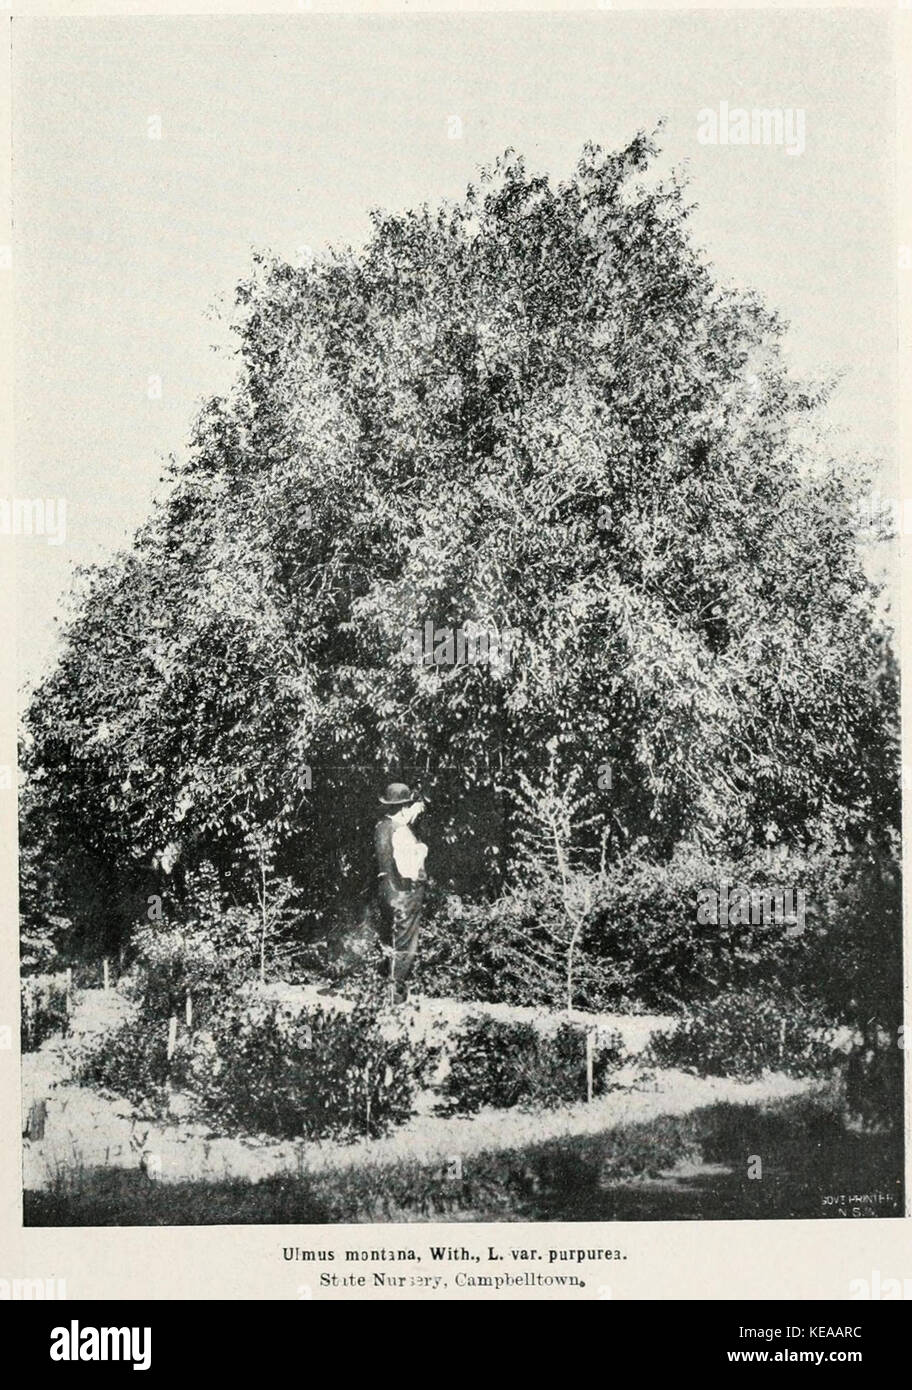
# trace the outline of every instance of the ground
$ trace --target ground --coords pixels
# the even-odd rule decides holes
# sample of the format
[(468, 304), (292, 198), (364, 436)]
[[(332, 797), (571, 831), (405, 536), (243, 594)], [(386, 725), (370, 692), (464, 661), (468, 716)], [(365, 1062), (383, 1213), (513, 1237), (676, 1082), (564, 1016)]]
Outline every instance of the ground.
[[(415, 1219), (414, 1206), (428, 1204), (436, 1218), (484, 1219), (492, 1206), (533, 1201), (541, 1216), (567, 1219), (744, 1214), (744, 1202), (756, 1204), (786, 1183), (796, 1214), (825, 1215), (808, 1164), (825, 1187), (832, 1162), (820, 1153), (786, 1159), (787, 1135), (780, 1124), (772, 1142), (767, 1121), (763, 1139), (751, 1140), (751, 1120), (773, 1108), (811, 1102), (820, 1084), (773, 1074), (750, 1083), (724, 1078), (702, 1078), (671, 1070), (646, 1071), (636, 1060), (654, 1031), (669, 1024), (667, 1018), (575, 1014), (576, 1019), (608, 1032), (620, 1032), (631, 1057), (612, 1091), (591, 1101), (547, 1110), (485, 1110), (471, 1117), (434, 1115), (432, 1091), (420, 1096), (416, 1115), (389, 1137), (351, 1142), (280, 1141), (264, 1135), (222, 1136), (193, 1118), (191, 1097), (174, 1094), (168, 1120), (146, 1119), (125, 1101), (75, 1084), (67, 1078), (67, 1043), (56, 1038), (23, 1057), (23, 1114), (26, 1119), (37, 1102), (45, 1103), (44, 1132), (24, 1141), (24, 1184), (37, 1225), (53, 1194), (73, 1190), (74, 1174), (87, 1178), (93, 1192), (155, 1187), (166, 1212), (168, 1190), (182, 1207), (189, 1193), (213, 1195), (213, 1211), (221, 1209), (225, 1193), (237, 1195), (258, 1184), (287, 1200), (292, 1187), (316, 1204), (358, 1189), (357, 1209), (382, 1207), (381, 1219)], [(404, 1012), (415, 1036), (441, 1038), (467, 1013), (485, 1010), (500, 1017), (533, 1018), (547, 1030), (567, 1016), (503, 1005), (469, 1005), (450, 1000), (421, 999)], [(106, 1029), (126, 1007), (119, 993), (96, 990), (81, 995), (70, 1028), (76, 1039)], [(348, 1007), (311, 987), (269, 986), (286, 1001)], [(750, 1143), (763, 1144), (768, 1180), (765, 1189), (744, 1182)], [(651, 1157), (628, 1157), (639, 1144)], [(498, 1211), (498, 1219), (510, 1219), (510, 1209)], [(215, 1219), (199, 1209), (196, 1220)]]

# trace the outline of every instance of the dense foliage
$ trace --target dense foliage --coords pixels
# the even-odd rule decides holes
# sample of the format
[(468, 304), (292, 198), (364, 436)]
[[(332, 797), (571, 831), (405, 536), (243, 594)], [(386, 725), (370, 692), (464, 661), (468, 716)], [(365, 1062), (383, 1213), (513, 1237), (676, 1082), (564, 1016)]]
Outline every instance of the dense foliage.
[[(485, 1107), (507, 1108), (519, 1105), (556, 1105), (587, 1099), (586, 1030), (569, 1022), (561, 1023), (555, 1033), (543, 1033), (532, 1022), (508, 1021), (481, 1014), (468, 1017), (448, 1041), (448, 1070), (440, 1086), (443, 1111), (473, 1112)], [(593, 1038), (593, 1095), (602, 1094), (609, 1084), (611, 1075), (623, 1062), (625, 1053), (620, 1035), (599, 1033)]]
[(825, 1075), (835, 1062), (832, 1033), (823, 1016), (793, 991), (771, 993), (756, 989), (731, 991), (689, 1009), (670, 1031), (654, 1036), (649, 1051), (657, 1065), (678, 1067), (702, 1075), (736, 1076), (751, 1080), (765, 1072), (784, 1072), (796, 1076)]
[[(658, 150), (642, 134), (617, 154), (587, 146), (570, 178), (552, 183), (509, 151), (456, 203), (375, 216), (368, 244), (295, 266), (261, 256), (237, 292), (238, 376), (233, 391), (203, 408), (184, 456), (169, 463), (165, 489), (129, 551), (81, 574), (54, 668), (35, 691), (24, 719), (22, 804), (24, 957), (38, 969), (58, 953), (135, 952), (151, 1006), (176, 1010), (188, 989), (204, 1004), (237, 979), (301, 969), (300, 944), (343, 922), (355, 932), (374, 877), (370, 834), (378, 788), (392, 777), (423, 782), (437, 898), (422, 953), (427, 987), (465, 997), (590, 1007), (675, 1008), (759, 981), (775, 990), (793, 979), (839, 1017), (896, 1021), (899, 1011), (897, 670), (858, 536), (856, 504), (869, 484), (857, 461), (834, 456), (820, 422), (828, 386), (794, 380), (783, 351), (784, 323), (753, 294), (721, 286), (689, 233), (687, 192), (677, 176), (657, 177)], [(775, 880), (806, 889), (813, 920), (804, 936), (700, 929), (694, 894), (723, 875), (755, 885)], [(510, 661), (417, 664), (408, 636), (426, 626), (514, 633)], [(239, 1085), (277, 1084), (275, 1125), (297, 1127), (276, 1076), (255, 1066), (264, 1026), (247, 1019), (249, 1071), (228, 1059)]]
[(54, 1034), (66, 1031), (69, 1021), (66, 973), (55, 974), (29, 974), (22, 977), (20, 984), (20, 1043), (22, 1051), (37, 1050), (45, 1040)]
[(369, 995), (359, 1000), (350, 1012), (297, 1008), (243, 991), (217, 1012), (208, 1033), (198, 1038), (191, 1067), (191, 1082), (209, 1114), (228, 1127), (280, 1136), (310, 1138), (380, 1136), (409, 1118), (427, 1056), (401, 1027), (384, 1026)]
[(170, 1085), (182, 1081), (186, 1065), (186, 1046), (172, 1057), (168, 1057), (168, 1021), (132, 1009), (114, 1028), (91, 1034), (77, 1041), (69, 1050), (75, 1079), (86, 1085), (98, 1087), (128, 1100), (142, 1111), (156, 1115), (166, 1111)]
[[(457, 204), (376, 217), (369, 244), (298, 268), (263, 258), (238, 294), (241, 373), (234, 392), (203, 410), (186, 456), (171, 466), (168, 489), (129, 552), (84, 575), (56, 667), (35, 693), (27, 715), (25, 835), (39, 839), (55, 868), (54, 894), (103, 936), (142, 916), (155, 873), (211, 857), (224, 885), (253, 897), (280, 869), (306, 885), (313, 913), (361, 883), (359, 851), (378, 785), (396, 770), (420, 774), (433, 797), (435, 843), (450, 845), (447, 873), (496, 888), (511, 877), (523, 776), (539, 787), (551, 745), (560, 780), (575, 771), (594, 799), (579, 851), (607, 840), (609, 859), (644, 833), (659, 858), (689, 834), (707, 843), (800, 842), (823, 821), (850, 835), (894, 815), (894, 674), (856, 543), (853, 502), (860, 483), (814, 442), (816, 410), (827, 391), (792, 380), (781, 350), (782, 323), (752, 295), (721, 288), (689, 236), (682, 184), (650, 175), (654, 146), (641, 136), (618, 155), (587, 147), (572, 177), (554, 186), (508, 153)], [(457, 627), (465, 621), (520, 634), (513, 661), (446, 670), (410, 661), (404, 637), (428, 621)], [(171, 874), (171, 912), (182, 912), (180, 873)]]
[[(895, 1037), (902, 1018), (902, 908), (899, 869), (892, 853), (852, 853), (816, 845), (811, 852), (757, 852), (737, 858), (711, 858), (693, 846), (681, 845), (665, 863), (650, 859), (640, 846), (617, 859), (594, 888), (578, 946), (574, 978), (574, 1005), (593, 1011), (675, 1013), (688, 1003), (710, 1000), (727, 991), (762, 986), (785, 997), (794, 985), (832, 1017), (860, 1028), (876, 1020)], [(531, 876), (525, 885), (509, 890), (494, 904), (474, 903), (444, 892), (430, 898), (419, 964), (420, 987), (432, 995), (559, 1008), (565, 1003), (566, 932), (561, 884), (552, 878)], [(722, 891), (723, 882), (732, 889), (749, 884), (756, 902), (765, 894), (790, 894), (798, 920), (700, 923), (698, 907), (702, 890)]]
[(194, 1109), (225, 1130), (303, 1139), (378, 1137), (410, 1117), (417, 1088), (429, 1063), (429, 1053), (390, 1019), (381, 1017), (378, 997), (365, 991), (347, 1012), (302, 1007), (265, 995), (257, 985), (232, 991), (214, 1002), (204, 1027), (187, 1028), (180, 1018), (172, 1056), (168, 1055), (169, 1018), (151, 1008), (136, 1004), (115, 1028), (82, 1040), (71, 1049), (75, 1076), (84, 1083), (112, 1091), (151, 1113), (165, 1113), (174, 1090), (190, 1093)]

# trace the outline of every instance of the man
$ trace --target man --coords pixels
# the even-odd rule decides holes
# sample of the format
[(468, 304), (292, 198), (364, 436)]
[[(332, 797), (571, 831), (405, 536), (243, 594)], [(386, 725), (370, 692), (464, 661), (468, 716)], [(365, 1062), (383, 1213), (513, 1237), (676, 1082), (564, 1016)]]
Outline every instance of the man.
[(425, 861), (428, 848), (416, 838), (411, 826), (425, 808), (424, 801), (405, 784), (391, 783), (379, 800), (388, 811), (376, 825), (374, 841), (379, 873), (378, 898), (384, 943), (391, 949), (391, 972), (393, 1003), (404, 1003), (408, 996), (407, 982), (414, 966), (426, 883)]

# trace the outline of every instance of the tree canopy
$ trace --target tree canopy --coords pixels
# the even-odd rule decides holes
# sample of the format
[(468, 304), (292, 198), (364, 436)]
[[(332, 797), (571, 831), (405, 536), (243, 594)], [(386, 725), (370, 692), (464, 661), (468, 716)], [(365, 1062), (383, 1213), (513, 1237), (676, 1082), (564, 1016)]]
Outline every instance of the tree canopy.
[[(654, 141), (642, 134), (617, 154), (587, 145), (572, 176), (556, 184), (508, 151), (455, 203), (375, 215), (365, 247), (335, 250), (300, 267), (260, 255), (236, 296), (240, 372), (232, 392), (203, 408), (184, 457), (170, 463), (167, 491), (129, 550), (83, 576), (56, 666), (35, 692), (26, 715), (24, 826), (55, 866), (61, 896), (107, 887), (108, 908), (128, 916), (156, 869), (213, 862), (227, 888), (241, 892), (263, 855), (304, 889), (319, 916), (344, 886), (363, 889), (377, 790), (394, 776), (422, 782), (446, 872), (484, 893), (510, 879), (522, 789), (554, 771), (593, 793), (587, 836), (613, 856), (644, 835), (659, 857), (687, 838), (709, 847), (806, 842), (822, 831), (861, 838), (896, 818), (896, 673), (858, 543), (855, 501), (864, 482), (826, 446), (821, 412), (829, 387), (793, 379), (783, 351), (784, 323), (752, 293), (720, 284), (691, 235), (686, 187), (678, 176), (656, 178)], [(512, 660), (451, 667), (415, 664), (406, 637), (428, 624), (515, 632)]]

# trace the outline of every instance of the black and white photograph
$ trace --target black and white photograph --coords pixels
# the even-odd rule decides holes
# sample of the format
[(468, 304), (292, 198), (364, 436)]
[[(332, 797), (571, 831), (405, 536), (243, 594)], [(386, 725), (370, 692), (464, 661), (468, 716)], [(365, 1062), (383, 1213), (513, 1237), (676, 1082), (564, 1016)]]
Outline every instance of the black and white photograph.
[[(13, 491), (0, 500), (0, 544), (14, 555), (18, 729), (3, 746), (2, 782), (18, 809), (22, 1227), (282, 1227), (281, 1258), (302, 1290), (317, 1286), (308, 1227), (375, 1227), (353, 1241), (413, 1278), (418, 1224), (453, 1223), (448, 1245), (423, 1252), (420, 1275), (470, 1292), (496, 1276), (571, 1282), (589, 1260), (605, 1293), (624, 1254), (610, 1223), (880, 1220), (905, 1216), (904, 1027), (899, 608), (902, 545), (912, 525), (900, 467), (897, 285), (912, 265), (897, 217), (895, 12), (853, 9), (638, 12), (600, 3), (568, 13), (319, 13), (303, 0), (283, 14), (14, 17), (12, 22)], [(469, 1257), (459, 1224), (586, 1223), (539, 1262)]]

